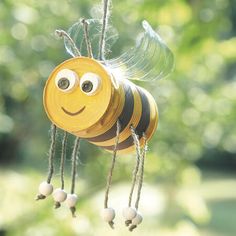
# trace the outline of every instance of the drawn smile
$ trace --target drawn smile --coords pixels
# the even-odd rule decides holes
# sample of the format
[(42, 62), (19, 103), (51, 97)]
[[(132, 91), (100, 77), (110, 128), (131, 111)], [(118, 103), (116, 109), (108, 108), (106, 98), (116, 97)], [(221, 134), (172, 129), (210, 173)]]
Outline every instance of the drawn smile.
[(67, 114), (71, 116), (75, 116), (81, 113), (81, 111), (82, 113), (85, 108), (85, 106), (83, 107), (78, 111), (73, 113), (74, 112), (70, 112), (68, 111), (63, 107), (60, 108)]

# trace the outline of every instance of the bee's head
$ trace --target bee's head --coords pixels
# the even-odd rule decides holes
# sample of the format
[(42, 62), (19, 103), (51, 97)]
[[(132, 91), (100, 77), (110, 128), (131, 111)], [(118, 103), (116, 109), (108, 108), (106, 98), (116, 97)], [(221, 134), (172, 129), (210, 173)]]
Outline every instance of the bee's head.
[(114, 87), (110, 75), (102, 65), (98, 62), (96, 60), (84, 57), (77, 58), (73, 58), (66, 61), (56, 67), (47, 80), (44, 90), (44, 107), (49, 118), (52, 122), (60, 128), (69, 132), (74, 133), (85, 130), (98, 122), (107, 110), (111, 99)]

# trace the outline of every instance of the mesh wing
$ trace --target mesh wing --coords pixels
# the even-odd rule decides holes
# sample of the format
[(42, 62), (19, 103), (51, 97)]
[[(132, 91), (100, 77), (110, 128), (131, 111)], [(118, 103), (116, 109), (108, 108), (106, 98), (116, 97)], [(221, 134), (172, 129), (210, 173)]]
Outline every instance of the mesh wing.
[[(99, 42), (101, 33), (102, 23), (100, 20), (94, 19), (90, 19), (86, 20), (88, 24), (88, 32), (91, 43), (94, 58), (96, 59), (98, 58), (99, 46)], [(79, 21), (71, 26), (68, 31), (68, 33), (75, 43), (77, 47), (80, 51), (82, 55), (87, 55), (87, 50), (84, 35), (83, 23)], [(110, 25), (108, 24), (107, 28), (106, 37), (106, 53), (109, 53), (111, 46), (115, 43), (118, 38), (118, 35), (117, 30)], [(64, 38), (64, 43), (66, 50), (70, 55), (74, 57), (76, 53), (68, 40), (69, 39)]]
[(104, 61), (110, 69), (112, 73), (121, 78), (131, 79), (136, 80), (142, 80), (147, 81), (156, 80), (164, 77), (168, 75), (172, 71), (174, 64), (174, 57), (170, 49), (166, 45), (159, 35), (154, 31), (147, 21), (143, 21), (142, 23), (144, 30), (144, 32), (141, 37), (137, 39), (136, 46), (132, 48), (117, 58)]

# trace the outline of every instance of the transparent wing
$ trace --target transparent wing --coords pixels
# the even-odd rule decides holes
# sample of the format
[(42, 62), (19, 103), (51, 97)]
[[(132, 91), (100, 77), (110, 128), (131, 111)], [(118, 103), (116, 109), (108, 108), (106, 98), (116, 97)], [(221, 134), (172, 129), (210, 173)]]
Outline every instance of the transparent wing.
[(121, 55), (117, 58), (108, 60), (105, 61), (106, 65), (110, 68), (111, 72), (116, 75), (120, 78), (149, 81), (159, 79), (164, 77), (168, 75), (172, 71), (174, 64), (174, 57), (170, 49), (166, 45), (159, 35), (154, 31), (147, 21), (143, 21), (142, 23), (144, 30), (144, 32), (141, 37), (137, 39), (136, 46)]
[[(88, 32), (91, 43), (94, 58), (98, 58), (99, 46), (99, 42), (101, 33), (102, 23), (100, 20), (94, 19), (89, 19), (87, 20), (86, 20), (88, 24)], [(77, 47), (80, 51), (82, 55), (87, 55), (87, 48), (85, 43), (84, 34), (83, 23), (81, 22), (77, 22), (69, 28), (68, 33), (75, 43)], [(106, 52), (104, 53), (109, 53), (110, 51), (111, 46), (115, 43), (118, 38), (118, 34), (116, 29), (109, 25), (108, 25), (107, 29), (106, 38)], [(64, 43), (66, 50), (70, 55), (74, 57), (76, 53), (73, 48), (69, 41), (65, 37), (64, 42)]]

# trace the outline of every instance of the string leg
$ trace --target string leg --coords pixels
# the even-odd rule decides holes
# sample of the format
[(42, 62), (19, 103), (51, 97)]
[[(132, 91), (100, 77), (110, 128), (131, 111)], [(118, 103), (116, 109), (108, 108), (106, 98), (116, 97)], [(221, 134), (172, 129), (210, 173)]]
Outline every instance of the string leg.
[(39, 193), (36, 198), (36, 200), (41, 200), (47, 198), (45, 197), (51, 194), (53, 190), (53, 186), (51, 185), (51, 181), (54, 171), (54, 161), (55, 153), (56, 139), (57, 129), (56, 125), (52, 124), (51, 125), (50, 133), (51, 135), (51, 142), (49, 151), (48, 164), (49, 167), (48, 172), (47, 182), (42, 182), (39, 187)]
[(109, 224), (112, 229), (114, 225), (114, 224), (113, 220), (115, 216), (115, 213), (113, 209), (109, 208), (108, 207), (109, 190), (110, 190), (112, 179), (114, 169), (117, 155), (117, 149), (119, 141), (120, 130), (121, 128), (120, 123), (121, 122), (117, 121), (117, 127), (116, 138), (113, 152), (113, 156), (110, 169), (107, 178), (107, 183), (105, 195), (104, 204), (104, 214), (110, 215), (107, 217), (103, 217)]
[(144, 167), (145, 160), (148, 147), (146, 136), (145, 134), (143, 135), (144, 141), (144, 145), (141, 156), (141, 163), (139, 172), (140, 172), (139, 180), (138, 185), (137, 198), (135, 204), (135, 205), (136, 210), (138, 210), (139, 204), (141, 193), (143, 183)]
[(140, 158), (141, 156), (140, 161), (139, 174), (138, 185), (137, 196), (135, 204), (135, 208), (137, 213), (136, 217), (132, 220), (132, 224), (129, 228), (130, 231), (133, 231), (137, 226), (137, 225), (141, 223), (143, 219), (140, 213), (138, 213), (138, 209), (140, 200), (142, 187), (143, 183), (144, 167), (145, 160), (148, 146), (147, 145), (147, 141), (145, 133), (144, 135), (143, 133), (144, 145)]
[(132, 218), (134, 218), (136, 214), (136, 212), (135, 210), (131, 208), (133, 194), (136, 182), (137, 182), (137, 178), (140, 162), (140, 158), (141, 154), (140, 147), (139, 139), (135, 131), (135, 129), (132, 125), (130, 128), (131, 130), (131, 134), (133, 138), (134, 143), (136, 152), (136, 163), (133, 172), (133, 174), (131, 188), (128, 201), (128, 207), (124, 209), (123, 214), (126, 220), (125, 223), (126, 226), (128, 226), (131, 224), (132, 220)]
[[(64, 169), (66, 154), (66, 149), (67, 139), (68, 135), (66, 131), (64, 131), (64, 134), (62, 139), (62, 143), (61, 147), (62, 145), (61, 154), (60, 167), (60, 171), (61, 185), (61, 189), (58, 191), (62, 191), (64, 194)], [(59, 208), (61, 205), (62, 204), (58, 201), (55, 201), (55, 209)]]
[(72, 193), (67, 197), (75, 199), (73, 202), (75, 204), (71, 204), (70, 207), (71, 212), (73, 217), (77, 216), (75, 214), (76, 210), (75, 205), (77, 201), (77, 195), (75, 193), (75, 184), (77, 173), (78, 159), (78, 155), (80, 143), (80, 138), (78, 137), (77, 136), (74, 142), (74, 145), (72, 155), (72, 161), (71, 178), (71, 189), (70, 193)]
[(61, 189), (64, 189), (64, 168), (66, 156), (66, 147), (68, 135), (66, 131), (65, 131), (63, 136), (62, 145), (61, 155), (60, 168), (61, 185)]
[(49, 165), (49, 169), (48, 174), (47, 183), (51, 183), (51, 181), (54, 171), (54, 160), (55, 154), (56, 138), (57, 129), (56, 125), (52, 124), (51, 127), (51, 143), (49, 153), (49, 160), (48, 158)]

